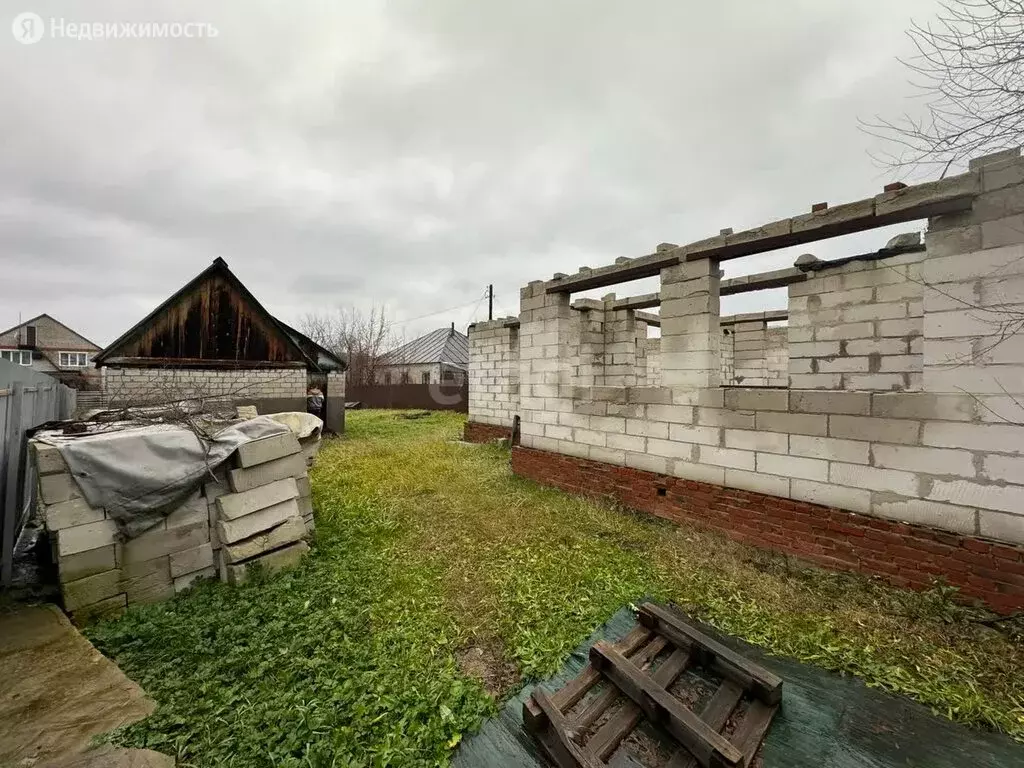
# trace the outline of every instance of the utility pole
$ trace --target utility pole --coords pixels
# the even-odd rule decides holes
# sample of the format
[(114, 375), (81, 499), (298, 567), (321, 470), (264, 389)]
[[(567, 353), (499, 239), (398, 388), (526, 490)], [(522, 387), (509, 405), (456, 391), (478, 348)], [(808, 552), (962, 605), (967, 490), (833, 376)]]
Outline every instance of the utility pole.
[(494, 295), (493, 284), (488, 285), (488, 297), (489, 301), (488, 308), (488, 320), (493, 320), (493, 301)]

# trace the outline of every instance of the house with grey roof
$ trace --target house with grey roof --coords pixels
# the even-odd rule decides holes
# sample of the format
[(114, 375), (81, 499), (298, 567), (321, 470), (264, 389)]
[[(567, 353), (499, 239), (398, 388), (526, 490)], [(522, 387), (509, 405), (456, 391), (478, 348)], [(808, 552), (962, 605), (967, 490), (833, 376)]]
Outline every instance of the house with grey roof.
[(441, 383), (462, 384), (466, 379), (469, 357), (468, 337), (455, 329), (454, 322), (450, 327), (440, 328), (411, 341), (385, 354), (376, 366), (376, 384), (394, 384), (411, 383), (420, 384)]

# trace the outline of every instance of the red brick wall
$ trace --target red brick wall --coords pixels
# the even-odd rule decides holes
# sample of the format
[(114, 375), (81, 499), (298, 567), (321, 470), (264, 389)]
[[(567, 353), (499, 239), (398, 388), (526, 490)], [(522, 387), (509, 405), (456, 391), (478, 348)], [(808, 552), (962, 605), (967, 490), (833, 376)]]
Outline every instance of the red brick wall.
[(715, 529), (738, 541), (795, 556), (828, 568), (881, 576), (897, 586), (926, 589), (937, 576), (960, 588), (962, 596), (980, 599), (1002, 614), (1024, 609), (1024, 547), (1016, 547), (921, 526), (900, 523), (798, 501), (733, 489), (518, 446), (512, 450), (512, 468), (516, 474), (574, 493), (597, 497), (612, 497), (626, 506), (682, 524), (692, 524)]
[(503, 426), (467, 421), (464, 427), (464, 435), (463, 439), (468, 442), (481, 443), (487, 442), (495, 439), (508, 438), (511, 432), (511, 426)]

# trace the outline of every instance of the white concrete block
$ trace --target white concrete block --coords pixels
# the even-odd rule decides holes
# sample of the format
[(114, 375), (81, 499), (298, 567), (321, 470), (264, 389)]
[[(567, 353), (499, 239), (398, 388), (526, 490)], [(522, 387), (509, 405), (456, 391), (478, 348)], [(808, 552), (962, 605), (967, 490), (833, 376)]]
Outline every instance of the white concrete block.
[(172, 578), (181, 576), (212, 567), (214, 562), (211, 543), (205, 543), (198, 546), (169, 555), (169, 565)]
[(70, 474), (62, 473), (43, 476), (39, 478), (40, 495), (45, 504), (52, 504), (70, 500), (76, 498), (82, 498), (79, 487)]
[(789, 394), (786, 390), (764, 390), (735, 388), (725, 390), (725, 407), (730, 410), (747, 411), (787, 411)]
[(944, 395), (920, 392), (922, 393), (877, 393), (872, 396), (871, 405), (871, 412), (874, 416), (907, 419), (966, 421), (970, 421), (973, 417), (975, 409), (975, 399), (969, 395)]
[(751, 470), (755, 470), (755, 453), (738, 449), (718, 448), (702, 445), (699, 449), (699, 463), (708, 464), (722, 467)]
[(868, 415), (871, 411), (871, 394), (854, 392), (829, 392), (795, 391), (790, 393), (791, 410), (795, 412), (817, 414)]
[(823, 460), (787, 456), (765, 453), (757, 453), (757, 471), (766, 473), (795, 478), (814, 480), (828, 480), (828, 462)]
[(244, 561), (302, 539), (306, 533), (305, 524), (301, 516), (293, 516), (288, 518), (282, 523), (251, 537), (232, 544), (226, 544), (223, 549), (223, 556), (229, 564)]
[(218, 535), (223, 546), (254, 536), (284, 522), (291, 517), (301, 517), (295, 497), (287, 500), (244, 516), (231, 520), (221, 519), (218, 523)]
[(61, 529), (57, 532), (58, 556), (62, 557), (118, 543), (118, 532), (114, 520), (103, 520), (95, 522)]
[(669, 438), (673, 441), (689, 443), (697, 443), (705, 445), (717, 446), (721, 445), (721, 429), (717, 427), (669, 424)]
[(240, 445), (236, 451), (236, 459), (239, 467), (246, 468), (251, 467), (300, 452), (301, 447), (293, 432), (290, 431), (251, 441)]
[(973, 456), (969, 451), (948, 449), (876, 444), (872, 448), (875, 467), (898, 469), (937, 475), (958, 475), (964, 477), (975, 477), (976, 473)]
[(627, 452), (625, 456), (625, 466), (636, 469), (664, 475), (669, 473), (668, 461), (666, 457), (652, 455), (647, 453), (639, 453)]
[(231, 469), (229, 473), (231, 487), (234, 492), (238, 493), (290, 477), (293, 478), (306, 473), (306, 466), (301, 454), (293, 454), (288, 456), (248, 468), (241, 468)]
[(987, 484), (965, 480), (947, 480), (935, 479), (925, 497), (938, 501), (944, 501), (963, 506), (1017, 513), (1024, 509), (1024, 486), (1017, 485)]
[(925, 422), (922, 441), (924, 445), (940, 447), (963, 448), (963, 449), (1006, 453), (1017, 455), (1024, 454), (1024, 426), (996, 424), (973, 424), (942, 422)]
[(920, 499), (905, 499), (898, 501), (875, 501), (871, 511), (878, 516), (903, 522), (930, 526), (965, 534), (975, 534), (977, 513), (975, 509)]
[(829, 435), (835, 437), (864, 440), (875, 442), (905, 444), (919, 444), (920, 422), (910, 420), (838, 415), (831, 415), (829, 419)]
[(680, 459), (673, 462), (669, 472), (672, 476), (688, 480), (721, 486), (725, 486), (725, 468), (721, 466), (713, 466)]
[(813, 414), (757, 412), (756, 425), (758, 430), (771, 431), (792, 434), (817, 435), (823, 436), (828, 434), (828, 417), (824, 415)]
[(675, 424), (692, 424), (694, 408), (690, 406), (672, 405), (663, 405), (654, 404), (646, 406), (646, 416), (647, 420), (665, 422)]
[(871, 491), (851, 488), (827, 483), (823, 483), (800, 479), (792, 479), (791, 484), (790, 495), (792, 499), (855, 512), (866, 512), (870, 509), (871, 499)]
[(986, 510), (979, 510), (978, 514), (980, 535), (1002, 541), (1017, 544), (1024, 543), (1024, 515), (1010, 514)]
[(643, 453), (646, 449), (646, 439), (640, 436), (613, 434), (607, 435), (607, 448), (639, 453)]
[(272, 572), (276, 572), (297, 565), (310, 548), (304, 541), (300, 541), (287, 547), (269, 553), (241, 564), (226, 565), (225, 569), (227, 581), (232, 584), (240, 584), (245, 582), (247, 578), (249, 565), (258, 564)]
[(725, 447), (730, 448), (736, 448), (744, 450), (759, 451), (774, 453), (787, 453), (789, 446), (789, 435), (779, 432), (739, 430), (735, 429), (725, 429)]
[[(199, 546), (210, 541), (210, 531), (207, 518), (202, 521), (167, 529), (163, 523), (124, 543), (122, 548), (124, 565), (138, 563), (152, 560)], [(168, 573), (168, 585), (170, 578)]]
[(724, 486), (756, 492), (788, 499), (790, 490), (790, 482), (789, 478), (730, 468), (725, 470)]
[(693, 445), (690, 443), (647, 438), (647, 450), (649, 454), (670, 458), (683, 458), (690, 460), (693, 454)]
[(44, 506), (44, 518), (47, 530), (52, 532), (64, 528), (98, 522), (105, 518), (104, 510), (91, 508), (85, 498), (77, 498)]
[(68, 469), (57, 447), (44, 444), (39, 442), (33, 441), (33, 448), (36, 460), (36, 471), (39, 476), (62, 473), (68, 473)]
[(173, 584), (175, 593), (179, 593), (193, 586), (200, 580), (217, 578), (217, 569), (214, 565), (180, 576), (173, 579)]
[(834, 438), (796, 435), (791, 435), (790, 440), (789, 453), (794, 456), (813, 458), (859, 464), (868, 464), (870, 444), (867, 442)]
[(197, 491), (187, 499), (176, 509), (169, 514), (166, 519), (166, 528), (172, 528), (191, 525), (195, 523), (208, 523), (208, 501)]
[(836, 484), (878, 491), (885, 491), (907, 496), (917, 496), (918, 490), (917, 476), (913, 473), (897, 470), (885, 469), (838, 462), (830, 463), (829, 480)]

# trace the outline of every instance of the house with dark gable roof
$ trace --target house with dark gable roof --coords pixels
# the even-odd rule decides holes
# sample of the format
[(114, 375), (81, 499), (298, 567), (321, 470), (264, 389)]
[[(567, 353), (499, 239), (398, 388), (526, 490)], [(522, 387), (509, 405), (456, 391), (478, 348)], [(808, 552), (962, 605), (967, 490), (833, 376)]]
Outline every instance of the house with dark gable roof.
[(442, 383), (461, 384), (466, 380), (469, 358), (469, 348), (468, 337), (455, 329), (454, 324), (449, 327), (438, 329), (405, 344), (385, 354), (378, 363), (376, 370), (376, 384), (414, 383), (419, 384)]
[(93, 358), (97, 367), (106, 368), (106, 390), (111, 403), (141, 404), (189, 398), (227, 400), (239, 405), (255, 405), (259, 413), (306, 410), (307, 391), (317, 386), (325, 396), (324, 420), (329, 431), (343, 432), (346, 361), (271, 315), (231, 271), (224, 260), (219, 258)]

